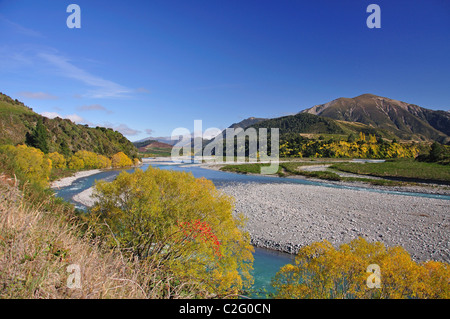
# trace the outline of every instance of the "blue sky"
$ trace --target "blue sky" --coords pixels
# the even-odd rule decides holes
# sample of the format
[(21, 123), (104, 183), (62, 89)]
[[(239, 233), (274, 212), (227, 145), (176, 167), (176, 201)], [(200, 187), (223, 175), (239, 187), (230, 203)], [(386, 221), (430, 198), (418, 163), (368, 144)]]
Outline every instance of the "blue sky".
[[(68, 117), (80, 123), (113, 127), (133, 141), (149, 136), (169, 136), (174, 128), (183, 127), (193, 130), (194, 120), (202, 119), (204, 129), (211, 127), (223, 128), (249, 117), (276, 117), (298, 112), (308, 107), (342, 97), (354, 97), (367, 92), (419, 105), (427, 108), (450, 110), (450, 1), (442, 0), (407, 1), (351, 0), (281, 1), (249, 0), (120, 1), (74, 0), (70, 1), (0, 0), (0, 91), (22, 101), (43, 115)], [(81, 29), (68, 29), (66, 7), (73, 2), (81, 7)], [(366, 7), (373, 2), (381, 7), (381, 29), (368, 29)]]

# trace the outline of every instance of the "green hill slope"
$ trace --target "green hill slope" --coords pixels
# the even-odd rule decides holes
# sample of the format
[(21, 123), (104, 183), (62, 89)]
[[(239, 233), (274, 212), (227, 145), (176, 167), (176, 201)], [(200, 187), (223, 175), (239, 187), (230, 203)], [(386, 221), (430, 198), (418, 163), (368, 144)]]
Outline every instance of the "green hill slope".
[(87, 150), (110, 157), (116, 153), (121, 151), (128, 155), (130, 158), (137, 157), (138, 152), (135, 146), (126, 138), (121, 133), (109, 128), (100, 127), (92, 128), (85, 125), (74, 124), (71, 120), (58, 118), (50, 119), (38, 114), (18, 100), (14, 100), (4, 94), (0, 93), (0, 144), (10, 144), (14, 145), (26, 143), (27, 137), (27, 133), (31, 134), (39, 121), (41, 120), (47, 132), (47, 142), (49, 152), (58, 152), (65, 155), (81, 150)]
[(360, 123), (341, 121), (331, 119), (307, 113), (298, 113), (298, 114), (265, 120), (250, 126), (257, 129), (260, 128), (279, 128), (281, 135), (290, 133), (311, 134), (318, 134), (337, 135), (342, 136), (352, 134), (357, 134), (360, 132), (367, 134), (377, 134), (389, 138), (389, 136), (382, 131), (373, 128), (367, 125)]

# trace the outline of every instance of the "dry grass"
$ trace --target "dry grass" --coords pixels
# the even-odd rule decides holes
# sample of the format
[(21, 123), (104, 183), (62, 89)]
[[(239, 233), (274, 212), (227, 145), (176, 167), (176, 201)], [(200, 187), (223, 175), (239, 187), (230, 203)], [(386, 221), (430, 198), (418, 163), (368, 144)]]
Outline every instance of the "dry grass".
[[(143, 298), (188, 298), (200, 295), (195, 283), (183, 282), (166, 272), (154, 263), (125, 257), (120, 251), (105, 248), (100, 239), (94, 240), (89, 231), (60, 212), (54, 211), (50, 212), (43, 209), (44, 203), (30, 203), (23, 199), (23, 193), (12, 183), (0, 178), (0, 298)], [(72, 264), (78, 264), (81, 270), (81, 288), (68, 288), (67, 281), (71, 273), (67, 272), (67, 267)]]

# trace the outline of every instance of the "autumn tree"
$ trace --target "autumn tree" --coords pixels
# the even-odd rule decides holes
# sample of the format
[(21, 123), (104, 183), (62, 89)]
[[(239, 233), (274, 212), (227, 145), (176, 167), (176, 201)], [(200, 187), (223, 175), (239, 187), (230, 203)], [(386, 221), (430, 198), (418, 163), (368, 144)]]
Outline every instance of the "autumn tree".
[(66, 168), (66, 160), (63, 155), (58, 153), (59, 152), (52, 152), (54, 153), (49, 153), (48, 156), (51, 159), (52, 163), (52, 167), (57, 168), (63, 169)]
[(33, 147), (29, 147), (25, 145), (19, 145), (15, 147), (11, 145), (5, 145), (7, 146), (2, 146), (0, 150), (8, 156), (14, 164), (14, 170), (22, 174), (25, 179), (34, 184), (44, 187), (48, 186), (49, 177), (52, 167), (52, 161), (39, 149)]
[(97, 202), (92, 209), (91, 218), (99, 228), (99, 232), (108, 238), (111, 245), (142, 259), (148, 260), (184, 282), (194, 282), (212, 295), (221, 296), (238, 293), (243, 287), (248, 287), (251, 282), (250, 270), (253, 262), (252, 249), (248, 233), (243, 231), (244, 219), (241, 215), (233, 216), (233, 198), (217, 190), (210, 180), (194, 178), (191, 173), (166, 171), (150, 167), (145, 172), (138, 169), (133, 173), (122, 172), (113, 182), (98, 181), (94, 192)]
[(112, 165), (112, 163), (110, 159), (105, 156), (101, 155), (97, 155), (97, 168), (110, 168)]
[(85, 165), (83, 159), (82, 159), (79, 157), (74, 155), (74, 156), (71, 157), (68, 164), (68, 168), (74, 170), (79, 170), (84, 169)]
[(117, 168), (132, 166), (133, 164), (132, 160), (124, 153), (123, 152), (119, 152), (115, 154), (111, 157), (112, 167)]
[(84, 164), (84, 168), (94, 169), (99, 167), (98, 159), (98, 155), (96, 153), (84, 150), (80, 150), (74, 154), (74, 157), (77, 157), (82, 160)]
[[(368, 243), (363, 237), (340, 246), (337, 250), (327, 241), (317, 242), (302, 248), (295, 259), (295, 264), (289, 264), (282, 267), (273, 280), (277, 298), (381, 298), (386, 299), (397, 298), (450, 298), (450, 268), (449, 264), (432, 261), (417, 263), (413, 261), (407, 251), (400, 247), (391, 247), (387, 248), (380, 242)], [(367, 285), (367, 278), (374, 273), (367, 272), (368, 266), (376, 264), (380, 270), (379, 278), (380, 288), (374, 289)]]

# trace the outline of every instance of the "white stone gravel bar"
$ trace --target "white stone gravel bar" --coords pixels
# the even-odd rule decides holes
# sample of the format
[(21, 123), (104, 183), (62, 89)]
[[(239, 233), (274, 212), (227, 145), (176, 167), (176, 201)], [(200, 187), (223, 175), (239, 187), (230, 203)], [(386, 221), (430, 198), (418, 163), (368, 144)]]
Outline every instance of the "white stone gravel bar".
[(237, 183), (220, 187), (223, 191), (236, 198), (235, 212), (242, 212), (248, 219), (246, 228), (250, 233), (253, 245), (292, 253), (296, 253), (300, 247), (326, 239), (336, 246), (361, 236), (370, 242), (380, 241), (389, 246), (402, 245), (416, 261), (434, 260), (450, 262), (450, 200), (363, 191), (358, 190), (306, 185), (273, 183), (268, 184), (250, 183)]
[(88, 170), (75, 172), (73, 176), (65, 177), (55, 181), (51, 183), (50, 187), (53, 188), (59, 188), (69, 186), (75, 181), (78, 179), (89, 176), (97, 174), (103, 171), (99, 169), (94, 169), (92, 170)]

